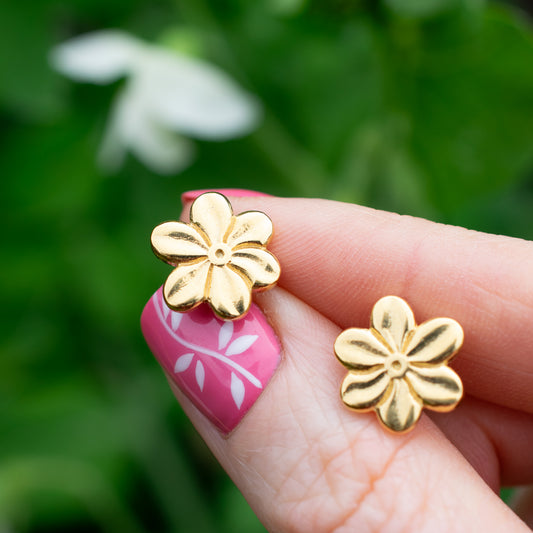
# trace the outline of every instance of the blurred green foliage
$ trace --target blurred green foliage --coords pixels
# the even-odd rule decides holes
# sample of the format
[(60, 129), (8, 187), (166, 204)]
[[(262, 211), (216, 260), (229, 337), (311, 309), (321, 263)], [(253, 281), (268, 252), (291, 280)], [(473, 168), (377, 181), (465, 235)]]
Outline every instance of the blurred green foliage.
[[(509, 5), (478, 0), (385, 0), (379, 1), (229, 0), (36, 0), (30, 4), (9, 0), (0, 6), (0, 209), (3, 231), (0, 252), (2, 309), (0, 351), (0, 530), (23, 532), (140, 532), (144, 531), (251, 532), (263, 530), (236, 489), (222, 473), (181, 412), (142, 339), (138, 325), (140, 310), (168, 270), (150, 254), (148, 239), (152, 226), (179, 215), (179, 193), (194, 188), (244, 187), (281, 195), (323, 196), (525, 238), (533, 238), (533, 29), (527, 14)], [(245, 138), (223, 143), (198, 143), (197, 161), (181, 175), (157, 177), (132, 158), (116, 177), (102, 176), (94, 161), (112, 99), (121, 82), (107, 88), (73, 84), (54, 73), (46, 60), (52, 46), (74, 35), (105, 28), (120, 28), (153, 42), (200, 55), (226, 70), (264, 103), (264, 119), (259, 129)]]

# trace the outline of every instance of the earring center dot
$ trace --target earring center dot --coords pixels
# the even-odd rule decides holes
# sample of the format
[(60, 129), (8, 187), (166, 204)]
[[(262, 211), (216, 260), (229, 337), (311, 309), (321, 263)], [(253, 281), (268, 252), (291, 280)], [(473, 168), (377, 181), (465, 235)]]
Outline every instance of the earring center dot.
[(218, 243), (210, 247), (208, 254), (208, 258), (211, 263), (217, 266), (222, 266), (226, 264), (230, 260), (231, 256), (231, 251), (228, 245), (224, 243)]
[(407, 360), (405, 356), (401, 354), (393, 354), (389, 359), (387, 366), (387, 372), (391, 378), (398, 378), (403, 377), (408, 368)]

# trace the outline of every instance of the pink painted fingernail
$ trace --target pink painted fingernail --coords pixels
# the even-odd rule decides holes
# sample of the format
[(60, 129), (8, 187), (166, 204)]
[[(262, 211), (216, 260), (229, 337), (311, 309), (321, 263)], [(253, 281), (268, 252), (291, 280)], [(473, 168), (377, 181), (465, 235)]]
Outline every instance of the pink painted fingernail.
[[(245, 189), (237, 189), (228, 188), (224, 189), (218, 189), (214, 190), (223, 194), (226, 196), (243, 197), (250, 197), (271, 196), (271, 195), (261, 192)], [(182, 194), (181, 199), (183, 204), (191, 202), (197, 198), (197, 197), (206, 192), (215, 191), (212, 189), (204, 189), (198, 190), (187, 191)]]
[(141, 319), (141, 325), (144, 336), (155, 357), (168, 374), (196, 407), (225, 434), (233, 430), (262, 393), (280, 362), (280, 349), (278, 340), (260, 309), (253, 303), (245, 318), (233, 322), (221, 320), (215, 316), (208, 305), (204, 304), (186, 313), (177, 313), (167, 307), (160, 288), (145, 306)]

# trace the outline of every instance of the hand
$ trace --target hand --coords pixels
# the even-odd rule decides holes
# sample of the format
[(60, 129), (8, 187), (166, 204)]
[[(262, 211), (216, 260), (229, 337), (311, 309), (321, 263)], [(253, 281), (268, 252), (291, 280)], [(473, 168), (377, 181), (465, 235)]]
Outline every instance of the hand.
[[(254, 297), (271, 323), (282, 345), (282, 361), (269, 384), (231, 435), (225, 437), (192, 404), (170, 378), (171, 387), (189, 417), (269, 531), (321, 532), (326, 531), (468, 531), (501, 532), (527, 531), (527, 527), (497, 496), (501, 485), (533, 484), (533, 262), (533, 243), (480, 233), (322, 199), (230, 198), (236, 214), (255, 208), (268, 214), (274, 222), (275, 236), (269, 248), (279, 259), (283, 271), (277, 288)], [(384, 295), (402, 296), (413, 309), (418, 323), (441, 315), (456, 319), (465, 331), (465, 343), (452, 365), (463, 380), (466, 396), (454, 413), (441, 414), (425, 411), (413, 432), (403, 435), (390, 434), (381, 427), (374, 413), (356, 414), (343, 405), (338, 392), (346, 371), (333, 356), (333, 342), (343, 328), (367, 326), (373, 304)]]

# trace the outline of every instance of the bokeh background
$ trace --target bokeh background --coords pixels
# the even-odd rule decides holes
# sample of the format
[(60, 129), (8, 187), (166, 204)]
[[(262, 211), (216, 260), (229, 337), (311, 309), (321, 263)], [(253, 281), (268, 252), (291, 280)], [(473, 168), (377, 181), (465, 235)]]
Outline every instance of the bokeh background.
[[(237, 489), (222, 472), (177, 405), (139, 332), (139, 311), (169, 270), (150, 252), (149, 235), (155, 224), (179, 216), (181, 191), (201, 188), (244, 187), (284, 196), (321, 196), (514, 236), (533, 239), (533, 26), (525, 4), (468, 0), (159, 0), (10, 0), (0, 3), (0, 284), (2, 308), (0, 330), (0, 532), (34, 533), (55, 532), (264, 532)], [(195, 152), (181, 170), (157, 167), (157, 152), (151, 160), (131, 154), (111, 171), (96, 160), (116, 100), (129, 82), (127, 73), (101, 85), (69, 79), (49, 59), (56, 46), (76, 36), (111, 28), (118, 29), (167, 53), (216, 66), (256, 99), (261, 109), (249, 131), (225, 140), (191, 139)], [(175, 127), (164, 142), (189, 137)]]

